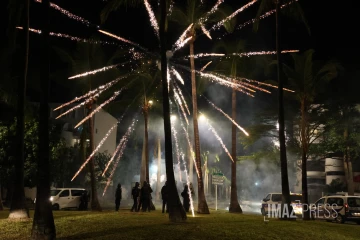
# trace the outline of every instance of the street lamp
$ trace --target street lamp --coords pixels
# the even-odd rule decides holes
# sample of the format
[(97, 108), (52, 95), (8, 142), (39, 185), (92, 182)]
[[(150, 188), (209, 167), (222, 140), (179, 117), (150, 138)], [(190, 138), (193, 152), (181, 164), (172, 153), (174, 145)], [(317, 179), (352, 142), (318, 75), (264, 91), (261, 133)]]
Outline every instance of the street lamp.
[(206, 119), (205, 115), (201, 114), (199, 117), (200, 122), (201, 121), (205, 121)]

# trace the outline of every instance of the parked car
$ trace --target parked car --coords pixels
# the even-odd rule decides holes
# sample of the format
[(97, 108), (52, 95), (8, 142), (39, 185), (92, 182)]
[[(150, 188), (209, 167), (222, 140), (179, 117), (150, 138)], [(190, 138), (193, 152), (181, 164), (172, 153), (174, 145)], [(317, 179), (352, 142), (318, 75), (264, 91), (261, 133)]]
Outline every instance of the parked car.
[[(87, 194), (86, 190), (82, 188), (52, 188), (50, 191), (50, 200), (52, 204), (52, 206), (54, 210), (58, 210), (68, 208), (75, 208), (80, 209), (81, 197), (83, 194)], [(34, 203), (36, 203), (36, 199), (35, 197)]]
[(346, 195), (339, 195), (325, 196), (321, 198), (317, 201), (311, 207), (311, 215), (313, 219), (323, 219), (329, 221), (335, 221), (339, 223), (343, 223), (346, 221), (353, 221), (360, 225), (360, 196), (354, 196), (344, 194)]
[[(281, 204), (282, 202), (282, 194), (280, 193), (269, 193), (262, 201), (261, 207), (261, 211), (262, 215), (266, 216), (269, 212), (268, 209), (269, 205), (274, 204)], [(302, 194), (292, 193), (290, 193), (291, 204), (293, 208), (295, 215), (302, 215), (302, 205), (301, 201), (302, 197)], [(272, 212), (275, 209), (271, 209)]]

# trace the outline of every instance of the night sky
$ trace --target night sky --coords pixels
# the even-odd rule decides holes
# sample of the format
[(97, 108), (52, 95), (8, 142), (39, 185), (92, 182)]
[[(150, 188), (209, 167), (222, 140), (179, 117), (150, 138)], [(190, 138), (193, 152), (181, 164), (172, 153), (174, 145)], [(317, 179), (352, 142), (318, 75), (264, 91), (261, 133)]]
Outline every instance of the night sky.
[[(353, 0), (338, 1), (316, 0), (317, 1), (299, 0), (311, 29), (311, 35), (309, 36), (303, 24), (294, 21), (286, 17), (282, 18), (284, 23), (282, 35), (283, 49), (296, 49), (305, 50), (311, 48), (315, 49), (317, 59), (327, 60), (331, 58), (335, 58), (344, 65), (345, 69), (350, 71), (356, 70), (360, 62), (359, 58), (360, 50), (357, 30), (358, 14)], [(158, 51), (159, 45), (151, 27), (145, 7), (141, 4), (136, 8), (128, 7), (111, 14), (105, 24), (100, 25), (100, 13), (106, 2), (99, 0), (90, 1), (82, 0), (71, 1), (65, 0), (53, 0), (56, 4), (84, 18), (106, 30), (138, 43), (143, 46), (153, 51)], [(250, 25), (222, 38), (226, 41), (232, 41), (240, 39), (247, 39), (250, 50), (275, 50), (275, 18), (273, 16), (261, 21), (258, 33), (254, 33)], [(52, 9), (51, 14), (51, 31), (59, 32), (86, 38), (95, 36), (105, 40), (116, 41), (116, 40), (98, 34), (95, 27), (89, 27), (68, 18)], [(196, 40), (195, 47), (195, 52), (212, 52), (213, 43), (217, 40), (211, 41), (203, 35)], [(39, 4), (32, 2), (31, 6), (30, 27), (39, 28), (39, 24), (42, 19), (39, 10)], [(242, 23), (256, 16), (257, 4), (237, 15), (237, 23)], [(37, 41), (39, 37), (31, 33), (31, 58), (35, 63), (37, 59), (36, 51), (42, 48)], [(52, 43), (70, 51), (75, 49), (76, 43), (66, 40), (52, 38)], [(173, 43), (184, 29), (170, 23), (169, 43)], [(73, 97), (62, 94), (57, 96), (57, 85), (52, 90), (52, 96), (56, 102)], [(249, 2), (244, 0), (239, 1), (227, 0), (226, 2), (235, 10)], [(67, 66), (61, 63), (54, 57), (52, 67), (68, 71)], [(225, 33), (224, 31), (212, 32), (214, 40)], [(112, 53), (115, 48), (104, 46), (105, 51)], [(155, 12), (157, 7), (157, 1), (151, 1)], [(188, 51), (187, 47), (180, 51), (185, 55)]]

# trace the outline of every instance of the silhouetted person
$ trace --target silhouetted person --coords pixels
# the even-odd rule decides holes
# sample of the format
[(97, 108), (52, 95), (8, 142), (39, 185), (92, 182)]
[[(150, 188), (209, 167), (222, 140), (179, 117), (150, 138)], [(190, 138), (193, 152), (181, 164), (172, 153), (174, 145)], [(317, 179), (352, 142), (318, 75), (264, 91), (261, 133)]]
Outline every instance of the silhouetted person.
[(115, 206), (116, 211), (119, 211), (120, 203), (122, 196), (122, 191), (121, 184), (118, 184), (115, 195), (115, 202), (116, 208)]
[(162, 188), (161, 191), (163, 205), (162, 203), (162, 213), (164, 213), (165, 205), (166, 207), (166, 212), (168, 212), (167, 204), (169, 193), (167, 183), (166, 181), (165, 184)]
[(183, 192), (182, 191), (181, 195), (183, 198), (183, 206), (186, 212), (189, 212), (190, 204), (190, 202), (189, 189), (187, 185), (185, 185)]
[(132, 197), (134, 202), (132, 208), (131, 207), (131, 212), (136, 211), (137, 213), (138, 209), (138, 199), (140, 192), (139, 186), (139, 182), (136, 182), (134, 187), (132, 189)]
[[(141, 203), (140, 203), (142, 207), (142, 211), (145, 212), (147, 209), (150, 213), (150, 206), (151, 194), (152, 190), (149, 184), (145, 181), (144, 180), (143, 185), (140, 191), (140, 199)], [(140, 205), (139, 208), (140, 210)]]
[(84, 191), (81, 196), (80, 199), (80, 203), (79, 210), (87, 210), (88, 206), (88, 195), (86, 191)]

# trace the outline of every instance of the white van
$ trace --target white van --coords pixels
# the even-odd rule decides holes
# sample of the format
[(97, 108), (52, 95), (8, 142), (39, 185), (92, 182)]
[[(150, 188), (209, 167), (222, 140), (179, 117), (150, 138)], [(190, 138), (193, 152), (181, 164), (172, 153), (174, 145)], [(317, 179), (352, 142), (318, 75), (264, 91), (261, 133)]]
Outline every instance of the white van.
[(79, 209), (80, 205), (80, 200), (83, 193), (87, 193), (85, 189), (81, 188), (55, 188), (50, 190), (50, 200), (52, 204), (53, 209), (56, 210), (67, 208), (75, 208)]
[(334, 220), (339, 223), (343, 223), (346, 221), (353, 221), (360, 225), (360, 196), (340, 195), (334, 195), (330, 196), (325, 196), (321, 198), (312, 205), (311, 210), (311, 215), (313, 219), (323, 219), (328, 221), (332, 221)]
[[(269, 205), (276, 204), (281, 204), (282, 202), (282, 193), (270, 193), (262, 200), (261, 209), (260, 209), (263, 216), (265, 216), (269, 213), (268, 210)], [(293, 208), (295, 215), (302, 215), (302, 194), (292, 193), (290, 193), (290, 196), (291, 204)], [(271, 209), (271, 211), (274, 211), (274, 209)]]

